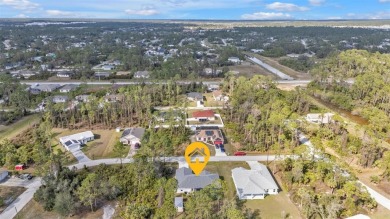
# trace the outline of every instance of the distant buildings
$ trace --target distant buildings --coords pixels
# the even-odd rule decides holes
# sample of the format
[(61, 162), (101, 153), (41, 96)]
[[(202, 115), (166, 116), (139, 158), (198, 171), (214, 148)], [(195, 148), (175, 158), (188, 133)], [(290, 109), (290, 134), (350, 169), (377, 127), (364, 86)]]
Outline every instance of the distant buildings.
[(150, 77), (150, 73), (147, 71), (138, 71), (134, 73), (134, 78), (139, 79), (146, 79)]
[(229, 56), (228, 61), (234, 64), (240, 64), (241, 62), (241, 60), (237, 57), (230, 57)]
[(70, 78), (73, 74), (73, 72), (67, 71), (61, 71), (57, 73), (56, 76), (60, 78)]

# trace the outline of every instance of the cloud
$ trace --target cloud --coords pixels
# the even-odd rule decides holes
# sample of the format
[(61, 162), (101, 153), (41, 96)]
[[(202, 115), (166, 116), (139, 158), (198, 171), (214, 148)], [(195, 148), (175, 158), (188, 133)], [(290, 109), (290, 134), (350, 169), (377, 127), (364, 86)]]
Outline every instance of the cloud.
[(324, 2), (325, 4), (325, 0), (309, 0), (310, 5), (317, 6), (321, 6)]
[(361, 13), (357, 14), (353, 13), (348, 13), (347, 15), (349, 19), (383, 19), (390, 19), (390, 13), (389, 13), (386, 11), (377, 11), (379, 12), (371, 13)]
[(16, 18), (28, 18), (30, 17), (26, 15), (22, 13), (23, 14), (19, 14), (14, 17)]
[(300, 6), (294, 4), (288, 3), (275, 2), (267, 5), (266, 4), (266, 8), (269, 9), (279, 11), (305, 11), (309, 10), (309, 8)]
[(39, 7), (39, 4), (31, 2), (32, 1), (26, 0), (0, 0), (0, 5), (10, 6), (11, 7), (15, 9), (22, 10), (26, 10), (26, 11), (35, 9)]
[(156, 15), (160, 13), (157, 10), (153, 9), (149, 9), (135, 10), (129, 9), (124, 11), (129, 15), (134, 15), (147, 16)]
[(48, 16), (59, 17), (66, 17), (72, 16), (76, 15), (72, 12), (57, 10), (46, 10), (46, 12)]
[(390, 0), (379, 0), (380, 3), (389, 3), (390, 1)]
[(291, 15), (286, 13), (265, 12), (264, 12), (255, 12), (257, 13), (249, 14), (244, 14), (240, 17), (243, 19), (248, 20), (274, 20), (287, 19), (291, 19)]

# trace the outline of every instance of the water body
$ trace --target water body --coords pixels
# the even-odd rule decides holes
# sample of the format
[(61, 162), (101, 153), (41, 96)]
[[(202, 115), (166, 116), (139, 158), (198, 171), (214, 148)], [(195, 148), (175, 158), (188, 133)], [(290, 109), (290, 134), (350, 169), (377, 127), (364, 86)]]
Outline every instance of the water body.
[(317, 97), (313, 96), (311, 97), (323, 105), (327, 107), (333, 111), (336, 112), (342, 116), (347, 118), (359, 125), (368, 125), (369, 123), (370, 122), (366, 119), (362, 117), (357, 115), (353, 115), (350, 111), (343, 109), (333, 104), (323, 100)]

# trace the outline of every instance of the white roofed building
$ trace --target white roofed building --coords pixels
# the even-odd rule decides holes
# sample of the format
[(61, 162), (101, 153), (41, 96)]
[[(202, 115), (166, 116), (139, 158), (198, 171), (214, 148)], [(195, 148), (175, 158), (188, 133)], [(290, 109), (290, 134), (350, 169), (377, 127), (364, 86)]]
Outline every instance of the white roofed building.
[(94, 140), (94, 134), (90, 131), (86, 131), (84, 132), (75, 134), (59, 138), (61, 144), (69, 151), (79, 150), (81, 145), (85, 144), (90, 141)]

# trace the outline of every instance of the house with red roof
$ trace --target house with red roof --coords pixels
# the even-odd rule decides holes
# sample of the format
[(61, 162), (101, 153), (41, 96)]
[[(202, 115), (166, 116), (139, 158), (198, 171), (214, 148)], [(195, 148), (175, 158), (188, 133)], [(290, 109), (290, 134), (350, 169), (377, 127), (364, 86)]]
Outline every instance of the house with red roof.
[(206, 121), (214, 121), (215, 119), (215, 114), (213, 110), (204, 110), (200, 111), (197, 111), (193, 112), (192, 117), (193, 120), (197, 120), (201, 122)]

